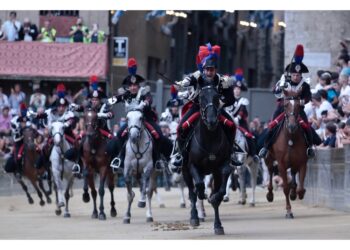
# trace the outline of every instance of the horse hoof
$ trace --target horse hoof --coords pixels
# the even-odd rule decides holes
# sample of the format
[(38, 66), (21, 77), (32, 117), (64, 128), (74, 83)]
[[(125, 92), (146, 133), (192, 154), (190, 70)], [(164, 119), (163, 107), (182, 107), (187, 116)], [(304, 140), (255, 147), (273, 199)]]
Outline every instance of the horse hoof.
[(31, 198), (28, 199), (29, 204), (33, 204), (34, 202), (35, 201)]
[(199, 218), (200, 223), (201, 222), (205, 222), (205, 218)]
[(130, 218), (127, 218), (123, 220), (123, 224), (130, 224)]
[(146, 202), (144, 201), (139, 201), (138, 203), (138, 207), (141, 208), (145, 208), (146, 206)]
[(180, 206), (180, 208), (186, 208), (186, 204), (185, 203), (181, 203)]
[(51, 197), (50, 199), (48, 196), (47, 201), (47, 203), (50, 204), (52, 203)]
[(151, 217), (147, 217), (146, 222), (153, 222), (153, 218)]
[(224, 232), (224, 228), (223, 227), (219, 227), (214, 229), (215, 235), (224, 235), (225, 233)]
[(65, 206), (65, 203), (63, 202), (59, 202), (58, 207), (60, 208)]
[(64, 218), (70, 218), (71, 217), (70, 213), (65, 213), (64, 216)]
[(255, 203), (250, 203), (249, 206), (251, 207), (255, 207)]
[(164, 204), (160, 204), (159, 207), (161, 208), (165, 208), (165, 205)]
[(298, 192), (298, 196), (301, 201), (304, 197), (306, 190), (304, 189), (299, 191)]
[(295, 191), (294, 191), (290, 193), (290, 200), (294, 201), (295, 199), (296, 201), (296, 195)]
[(268, 202), (273, 202), (273, 198), (274, 198), (272, 191), (271, 193), (267, 193), (266, 197)]
[(190, 222), (191, 226), (199, 226), (200, 224), (199, 219), (191, 219)]
[(110, 213), (111, 217), (116, 217), (117, 216), (117, 212), (115, 208), (112, 208)]
[(88, 203), (90, 201), (90, 197), (89, 193), (84, 193), (82, 197), (83, 201), (86, 203)]
[(246, 203), (246, 201), (239, 201), (238, 204), (243, 205), (247, 204)]
[(291, 213), (287, 213), (285, 216), (286, 219), (293, 219), (294, 217), (293, 213), (289, 212)]
[(224, 197), (223, 200), (223, 202), (228, 202), (229, 201), (229, 197)]
[(39, 206), (44, 206), (45, 204), (45, 203), (42, 199), (39, 204), (41, 205)]
[(62, 212), (61, 210), (55, 210), (55, 214), (58, 216), (60, 216)]
[(97, 219), (98, 217), (97, 213), (93, 213), (91, 216), (92, 219)]
[(104, 213), (100, 213), (98, 219), (101, 220), (106, 220), (106, 215)]

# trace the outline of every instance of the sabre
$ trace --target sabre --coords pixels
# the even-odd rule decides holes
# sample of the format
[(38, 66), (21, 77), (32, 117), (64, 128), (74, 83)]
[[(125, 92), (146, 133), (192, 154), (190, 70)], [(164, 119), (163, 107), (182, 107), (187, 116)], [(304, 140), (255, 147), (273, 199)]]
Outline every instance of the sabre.
[(162, 73), (158, 72), (156, 72), (156, 73), (169, 82), (170, 82), (170, 85), (174, 83), (176, 81), (173, 81), (166, 76)]

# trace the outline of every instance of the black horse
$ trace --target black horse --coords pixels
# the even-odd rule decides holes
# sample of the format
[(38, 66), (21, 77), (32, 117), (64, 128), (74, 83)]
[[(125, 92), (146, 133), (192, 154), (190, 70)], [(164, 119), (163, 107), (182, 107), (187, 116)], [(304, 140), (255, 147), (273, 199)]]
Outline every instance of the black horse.
[(190, 222), (192, 226), (198, 226), (199, 222), (198, 213), (196, 207), (197, 195), (200, 200), (205, 199), (204, 175), (213, 174), (213, 187), (211, 195), (208, 199), (215, 211), (214, 232), (219, 235), (224, 234), (224, 230), (219, 217), (219, 207), (223, 199), (228, 178), (232, 170), (229, 164), (230, 160), (231, 151), (233, 144), (234, 133), (232, 132), (232, 139), (229, 138), (218, 118), (221, 112), (222, 106), (220, 103), (220, 96), (217, 90), (214, 86), (209, 85), (202, 88), (199, 93), (200, 117), (199, 121), (196, 125), (192, 137), (189, 142), (188, 151), (188, 159), (185, 159), (183, 170), (183, 176), (189, 190), (189, 196), (191, 203), (191, 217)]

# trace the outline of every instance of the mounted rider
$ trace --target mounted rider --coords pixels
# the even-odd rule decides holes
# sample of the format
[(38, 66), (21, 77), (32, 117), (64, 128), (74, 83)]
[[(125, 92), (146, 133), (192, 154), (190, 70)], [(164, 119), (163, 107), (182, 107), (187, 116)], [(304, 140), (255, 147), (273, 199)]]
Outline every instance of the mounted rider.
[(283, 90), (294, 91), (300, 91), (300, 96), (301, 101), (300, 114), (302, 121), (299, 122), (304, 130), (306, 137), (307, 145), (308, 143), (307, 154), (308, 158), (312, 158), (316, 155), (312, 147), (314, 143), (319, 144), (321, 143), (321, 140), (309, 123), (306, 115), (304, 109), (304, 105), (311, 101), (311, 96), (312, 96), (308, 79), (303, 78), (301, 73), (308, 73), (309, 71), (306, 65), (303, 64), (302, 61), (304, 54), (303, 45), (297, 45), (293, 58), (291, 63), (287, 65), (285, 69), (285, 73), (281, 77), (281, 79), (277, 82), (273, 92), (277, 98), (277, 108), (274, 113), (272, 122), (270, 122), (269, 126), (269, 130), (267, 136), (265, 140), (264, 146), (259, 153), (259, 158), (265, 158), (267, 154), (269, 149), (273, 144), (276, 137), (276, 129), (278, 124), (283, 120), (284, 114), (284, 106), (283, 99), (284, 97)]
[[(147, 91), (140, 96), (140, 101), (143, 101), (145, 104), (143, 111), (144, 119), (144, 123), (146, 128), (152, 136), (154, 140), (155, 144), (154, 156), (155, 160), (159, 159), (158, 153), (160, 153), (168, 159), (170, 157), (171, 149), (172, 145), (169, 139), (163, 136), (161, 129), (157, 123), (158, 119), (157, 113), (153, 110), (152, 105), (153, 98), (150, 92), (150, 88), (146, 85), (145, 90)], [(117, 103), (124, 102), (129, 104), (136, 101), (136, 98), (140, 89), (140, 84), (144, 83), (145, 79), (141, 75), (136, 74), (137, 70), (137, 64), (136, 59), (130, 58), (128, 61), (128, 69), (129, 75), (124, 79), (122, 84), (123, 88), (119, 89), (119, 95), (113, 97), (108, 100), (113, 104)], [(112, 155), (117, 157), (112, 160), (111, 167), (116, 168), (122, 167), (125, 155), (125, 147), (127, 139), (128, 132), (127, 131), (127, 122), (119, 130), (117, 134), (117, 140), (114, 140), (114, 144), (110, 147), (109, 151)], [(115, 155), (118, 147), (121, 148), (119, 156)]]
[(234, 121), (238, 128), (243, 134), (246, 138), (249, 150), (248, 154), (252, 156), (255, 162), (259, 162), (259, 158), (256, 154), (256, 144), (254, 135), (250, 132), (248, 122), (248, 112), (247, 107), (249, 104), (249, 100), (246, 98), (241, 96), (241, 91), (247, 91), (248, 89), (246, 85), (245, 79), (243, 77), (243, 71), (240, 67), (235, 71), (235, 75), (231, 78), (233, 78), (233, 92), (235, 99), (233, 106), (226, 107), (226, 111), (231, 115)]
[[(199, 70), (191, 74), (181, 81), (175, 83), (179, 88), (183, 88), (193, 86), (195, 90), (192, 100), (186, 104), (182, 110), (183, 116), (179, 123), (177, 140), (178, 146), (178, 153), (172, 156), (172, 164), (178, 167), (183, 165), (182, 159), (186, 160), (188, 153), (186, 147), (196, 123), (199, 119), (200, 113), (199, 100), (198, 95), (201, 88), (208, 85), (215, 86), (220, 94), (220, 102), (223, 107), (231, 106), (234, 102), (232, 79), (228, 76), (223, 76), (217, 73), (218, 61), (220, 53), (220, 47), (216, 45), (212, 47), (209, 42), (206, 46), (200, 46), (198, 55), (197, 56), (197, 65)], [(236, 127), (230, 115), (223, 109), (221, 109), (220, 121), (223, 125), (226, 134), (230, 140), (234, 139)], [(233, 157), (232, 164), (235, 165), (241, 165), (242, 163), (238, 161)], [(179, 152), (183, 156), (179, 157)]]
[[(96, 75), (92, 75), (89, 80), (90, 88), (88, 96), (87, 95), (88, 101), (87, 106), (85, 107), (77, 105), (76, 104), (72, 105), (72, 110), (81, 113), (87, 109), (91, 109), (97, 112), (97, 116), (98, 120), (97, 128), (102, 135), (111, 140), (113, 136), (108, 126), (107, 120), (113, 119), (114, 115), (112, 111), (111, 106), (106, 100), (107, 96), (98, 85), (98, 78)], [(66, 158), (75, 161), (80, 159), (79, 155), (81, 150), (81, 147), (79, 152), (75, 152), (75, 150), (71, 150), (66, 154)], [(79, 164), (75, 164), (72, 169), (73, 173), (80, 173), (80, 168)]]
[(160, 121), (164, 121), (168, 123), (168, 124), (174, 121), (178, 123), (180, 120), (180, 109), (183, 105), (183, 100), (179, 99), (178, 96), (178, 92), (174, 86), (172, 85), (170, 89), (171, 94), (171, 98), (167, 103), (167, 107), (165, 111), (161, 114)]

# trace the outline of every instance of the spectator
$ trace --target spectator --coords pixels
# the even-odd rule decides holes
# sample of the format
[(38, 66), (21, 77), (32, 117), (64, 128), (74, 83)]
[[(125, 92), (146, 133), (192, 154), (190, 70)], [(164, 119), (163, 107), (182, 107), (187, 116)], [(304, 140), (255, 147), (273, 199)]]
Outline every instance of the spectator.
[(326, 89), (327, 95), (326, 99), (332, 104), (333, 108), (336, 108), (338, 104), (338, 99), (336, 90), (335, 90), (333, 85), (331, 85), (331, 74), (328, 72), (326, 72), (322, 74), (320, 79), (320, 83), (322, 86), (325, 91)]
[(55, 103), (55, 102), (57, 98), (56, 88), (52, 89), (52, 92), (48, 99), (49, 106), (50, 106)]
[(350, 111), (350, 86), (348, 83), (349, 76), (348, 76), (344, 74), (339, 76), (339, 83), (341, 87), (340, 91), (339, 100), (338, 111), (342, 117), (347, 116), (348, 116)]
[(87, 27), (83, 25), (83, 20), (80, 16), (77, 20), (76, 25), (72, 26), (70, 31), (69, 34), (71, 37), (70, 42), (74, 43), (78, 42), (82, 42), (87, 43), (87, 36), (89, 32), (89, 31)]
[(11, 88), (11, 94), (9, 98), (9, 102), (12, 109), (11, 110), (11, 114), (18, 114), (20, 110), (20, 103), (25, 102), (26, 97), (25, 93), (21, 91), (21, 87), (20, 84), (15, 84), (14, 88)]
[(336, 126), (333, 122), (328, 122), (326, 126), (325, 133), (326, 138), (324, 142), (318, 147), (323, 148), (335, 148), (336, 144), (336, 131), (337, 127)]
[(2, 112), (0, 115), (0, 136), (10, 136), (11, 132), (11, 121), (12, 117), (9, 112), (10, 110), (9, 106), (5, 106), (2, 108)]
[(4, 33), (2, 29), (2, 21), (0, 18), (0, 39), (1, 41), (4, 35)]
[(45, 20), (44, 23), (44, 27), (42, 27), (39, 35), (38, 36), (38, 40), (42, 41), (40, 42), (45, 42), (50, 43), (54, 42), (56, 38), (56, 33), (57, 33), (56, 29), (52, 28), (51, 25), (51, 21), (49, 20)]
[(3, 36), (0, 40), (6, 40), (11, 42), (16, 41), (17, 41), (19, 37), (18, 34), (21, 27), (21, 23), (17, 20), (16, 21), (17, 14), (15, 11), (11, 11), (9, 16), (9, 20), (5, 21), (3, 25), (2, 26)]
[(349, 144), (350, 144), (350, 119), (348, 119), (345, 124), (344, 129), (342, 131), (343, 134), (341, 134), (341, 143), (342, 145)]
[(341, 54), (338, 58), (338, 64), (341, 70), (349, 66), (348, 65), (348, 64), (350, 60), (350, 56), (346, 53)]
[(38, 30), (36, 25), (31, 23), (29, 19), (27, 18), (25, 18), (22, 26), (19, 32), (19, 40), (22, 41), (35, 41), (38, 35)]
[(103, 43), (105, 40), (105, 32), (101, 30), (99, 30), (99, 27), (97, 23), (95, 23), (92, 25), (92, 29), (87, 36), (88, 41), (91, 43)]
[(33, 93), (30, 97), (30, 100), (29, 105), (34, 109), (32, 110), (37, 111), (39, 107), (40, 108), (45, 108), (46, 101), (46, 97), (44, 94), (40, 93), (40, 84), (38, 83), (34, 83), (33, 86)]
[(9, 101), (7, 95), (3, 93), (3, 89), (4, 88), (0, 87), (0, 109), (1, 111), (3, 107), (6, 106), (10, 106)]
[(87, 96), (88, 98), (89, 91), (88, 87), (83, 84), (82, 83), (82, 87), (73, 97), (73, 102), (78, 104), (81, 105), (85, 106), (87, 101)]

